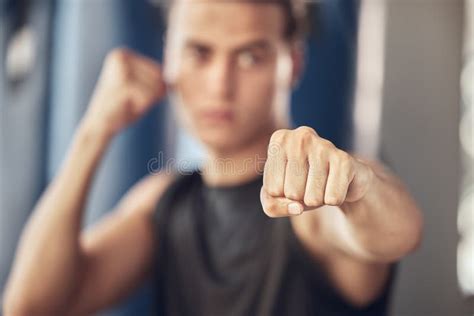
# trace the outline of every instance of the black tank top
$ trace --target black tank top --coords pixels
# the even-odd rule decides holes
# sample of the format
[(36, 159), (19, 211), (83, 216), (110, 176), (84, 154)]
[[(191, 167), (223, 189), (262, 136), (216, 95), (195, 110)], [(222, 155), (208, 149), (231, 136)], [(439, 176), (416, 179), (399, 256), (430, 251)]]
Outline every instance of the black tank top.
[(307, 253), (291, 228), (289, 218), (270, 218), (265, 215), (260, 204), (259, 193), (262, 183), (262, 177), (234, 187), (209, 187), (204, 184), (199, 173), (195, 172), (177, 178), (161, 198), (154, 217), (157, 231), (157, 295), (156, 306), (159, 315), (195, 315), (212, 316), (235, 315), (259, 315), (380, 316), (387, 315), (388, 298), (393, 278), (393, 270), (385, 288), (378, 299), (363, 309), (353, 307), (335, 290), (317, 262)]

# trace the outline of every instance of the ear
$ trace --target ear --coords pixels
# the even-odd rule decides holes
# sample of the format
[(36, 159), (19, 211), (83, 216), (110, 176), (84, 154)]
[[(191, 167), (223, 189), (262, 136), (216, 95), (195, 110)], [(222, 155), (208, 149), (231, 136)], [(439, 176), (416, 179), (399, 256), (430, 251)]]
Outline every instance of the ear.
[(292, 76), (291, 80), (292, 88), (295, 89), (303, 75), (303, 72), (305, 64), (305, 50), (304, 41), (296, 41), (291, 44), (291, 56), (293, 68), (292, 69)]
[(163, 51), (163, 61), (162, 65), (163, 69), (163, 78), (167, 85), (172, 86), (176, 80), (177, 72), (178, 67), (176, 58), (172, 57), (176, 50), (175, 43), (167, 39), (167, 34), (165, 34), (163, 40), (163, 44), (164, 48)]

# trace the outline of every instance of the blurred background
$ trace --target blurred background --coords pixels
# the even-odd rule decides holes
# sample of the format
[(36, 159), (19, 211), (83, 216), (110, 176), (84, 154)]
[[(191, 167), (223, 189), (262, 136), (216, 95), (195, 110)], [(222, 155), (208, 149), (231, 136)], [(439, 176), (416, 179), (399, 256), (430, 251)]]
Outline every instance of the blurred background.
[[(424, 239), (420, 249), (400, 263), (391, 310), (394, 316), (455, 316), (474, 315), (474, 147), (473, 143), (474, 87), (474, 0), (323, 0), (309, 3), (312, 18), (312, 31), (308, 39), (305, 75), (292, 99), (293, 125), (308, 125), (343, 149), (356, 151), (370, 157), (381, 157), (405, 182), (424, 211), (425, 223)], [(19, 235), (36, 201), (57, 170), (76, 126), (88, 103), (105, 55), (113, 47), (126, 46), (161, 61), (165, 24), (155, 2), (142, 0), (0, 0), (0, 297), (9, 272)], [(198, 144), (177, 126), (165, 102), (113, 141), (99, 170), (88, 203), (84, 226), (90, 225), (106, 213), (132, 184), (147, 173), (147, 164), (161, 152), (167, 157), (199, 163), (203, 153)], [(136, 294), (103, 315), (131, 315), (146, 314), (152, 301), (152, 288), (145, 284)]]

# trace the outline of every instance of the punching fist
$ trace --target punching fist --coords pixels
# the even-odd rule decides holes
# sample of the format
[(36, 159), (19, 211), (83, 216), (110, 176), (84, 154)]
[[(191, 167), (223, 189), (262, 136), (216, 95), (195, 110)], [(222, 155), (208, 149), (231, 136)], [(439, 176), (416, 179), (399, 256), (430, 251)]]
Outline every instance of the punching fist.
[(86, 118), (105, 126), (113, 134), (129, 125), (145, 114), (149, 108), (165, 94), (165, 86), (162, 77), (162, 73), (159, 65), (149, 58), (139, 55), (127, 49), (116, 49), (109, 53), (105, 60), (101, 73), (88, 109), (86, 114)]
[(324, 205), (330, 205), (339, 206), (346, 202), (355, 202), (364, 197), (372, 182), (374, 174), (372, 168), (349, 154), (337, 148), (330, 142), (322, 138), (312, 129), (308, 127), (300, 127), (294, 130), (278, 130), (272, 136), (268, 148), (268, 154), (264, 172), (263, 186), (261, 192), (261, 200), (263, 209), (268, 216), (275, 217), (301, 214), (303, 211), (315, 209)]

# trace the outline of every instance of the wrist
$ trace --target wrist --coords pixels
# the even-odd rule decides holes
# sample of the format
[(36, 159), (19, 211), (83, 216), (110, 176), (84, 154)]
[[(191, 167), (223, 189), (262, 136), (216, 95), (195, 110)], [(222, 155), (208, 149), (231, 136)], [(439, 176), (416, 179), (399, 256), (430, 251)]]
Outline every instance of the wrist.
[(110, 142), (110, 140), (116, 135), (112, 128), (109, 127), (108, 124), (92, 117), (88, 117), (87, 114), (80, 123), (77, 134), (80, 139), (86, 140), (88, 144), (92, 141), (97, 141), (102, 144), (106, 144)]

